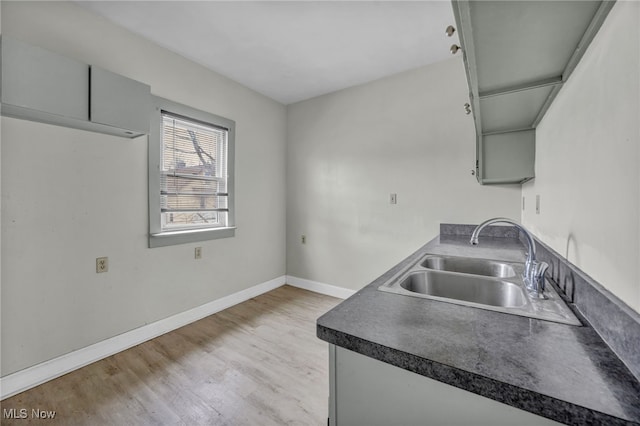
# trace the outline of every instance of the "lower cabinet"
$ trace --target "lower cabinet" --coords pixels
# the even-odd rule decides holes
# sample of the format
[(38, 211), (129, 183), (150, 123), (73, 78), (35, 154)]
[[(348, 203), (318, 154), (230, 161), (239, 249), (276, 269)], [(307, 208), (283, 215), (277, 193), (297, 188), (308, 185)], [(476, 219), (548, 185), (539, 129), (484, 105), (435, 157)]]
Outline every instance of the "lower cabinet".
[(405, 425), (409, 426), (430, 425), (471, 425), (475, 426), (482, 425), (561, 425), (556, 422), (469, 392), (402, 369), (334, 345), (329, 344), (330, 375), (329, 426), (374, 426)]

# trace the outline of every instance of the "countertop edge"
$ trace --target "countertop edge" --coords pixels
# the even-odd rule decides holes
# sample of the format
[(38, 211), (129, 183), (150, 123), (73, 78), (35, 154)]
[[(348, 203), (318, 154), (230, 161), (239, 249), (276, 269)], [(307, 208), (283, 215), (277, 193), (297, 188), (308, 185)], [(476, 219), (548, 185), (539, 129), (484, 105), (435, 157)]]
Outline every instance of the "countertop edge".
[(569, 425), (604, 424), (613, 426), (622, 425), (639, 425), (634, 422), (625, 420), (605, 413), (545, 395), (454, 367), (436, 362), (407, 352), (385, 346), (317, 324), (316, 333), (318, 338), (327, 342), (414, 373), (473, 393), (516, 408)]

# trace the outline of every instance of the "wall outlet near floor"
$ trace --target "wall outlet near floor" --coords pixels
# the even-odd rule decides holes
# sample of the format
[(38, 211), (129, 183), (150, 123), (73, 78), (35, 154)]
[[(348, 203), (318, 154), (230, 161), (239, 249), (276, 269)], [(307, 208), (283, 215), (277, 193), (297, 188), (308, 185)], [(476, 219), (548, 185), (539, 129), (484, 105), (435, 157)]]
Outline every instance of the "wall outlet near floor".
[(536, 214), (540, 214), (540, 195), (536, 195)]
[(390, 196), (390, 204), (397, 204), (397, 194), (395, 193), (391, 193)]
[(522, 210), (525, 211), (525, 198), (523, 195), (522, 200)]
[(301, 235), (301, 242), (302, 244), (306, 244), (306, 235)]
[(100, 258), (96, 258), (96, 273), (101, 273), (108, 272), (108, 257), (98, 257)]
[(196, 247), (194, 251), (194, 258), (197, 259), (201, 259), (202, 257), (202, 248), (200, 247)]

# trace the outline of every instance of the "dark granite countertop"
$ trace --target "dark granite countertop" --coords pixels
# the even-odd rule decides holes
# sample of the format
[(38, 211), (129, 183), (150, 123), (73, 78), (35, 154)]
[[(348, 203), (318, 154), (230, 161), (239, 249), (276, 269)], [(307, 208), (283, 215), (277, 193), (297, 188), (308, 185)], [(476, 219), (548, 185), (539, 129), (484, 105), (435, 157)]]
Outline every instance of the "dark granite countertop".
[(516, 238), (483, 237), (479, 246), (470, 246), (468, 236), (446, 236), (434, 239), (379, 278), (318, 319), (317, 334), (322, 340), (439, 381), (563, 423), (576, 425), (595, 424), (613, 425), (624, 424), (640, 424), (640, 383), (587, 322), (581, 327), (562, 324), (443, 302), (382, 292), (377, 288), (426, 253), (445, 254), (523, 262), (524, 248)]

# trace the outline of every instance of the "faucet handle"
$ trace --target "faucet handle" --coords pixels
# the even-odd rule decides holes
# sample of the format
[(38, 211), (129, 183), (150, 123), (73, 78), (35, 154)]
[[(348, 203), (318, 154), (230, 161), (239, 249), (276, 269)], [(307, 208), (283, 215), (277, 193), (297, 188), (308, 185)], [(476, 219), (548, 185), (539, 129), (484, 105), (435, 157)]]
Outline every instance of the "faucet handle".
[(546, 272), (549, 267), (548, 263), (544, 262), (535, 262), (535, 267), (534, 265), (536, 278), (538, 278), (543, 279)]
[(545, 284), (545, 278), (544, 276), (549, 266), (547, 262), (540, 262), (534, 261), (532, 267), (532, 273), (536, 295), (539, 298), (547, 298), (544, 296)]

